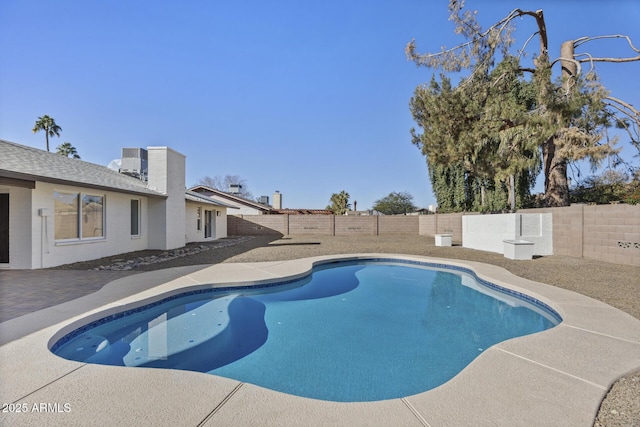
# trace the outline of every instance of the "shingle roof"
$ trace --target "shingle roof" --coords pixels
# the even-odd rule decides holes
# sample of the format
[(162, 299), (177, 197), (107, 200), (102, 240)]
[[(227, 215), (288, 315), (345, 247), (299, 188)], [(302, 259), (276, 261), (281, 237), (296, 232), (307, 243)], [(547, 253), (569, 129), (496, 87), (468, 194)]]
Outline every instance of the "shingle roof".
[(146, 183), (136, 178), (121, 174), (106, 167), (80, 160), (65, 157), (58, 154), (6, 141), (0, 139), (0, 177), (19, 179), (33, 181), (42, 181), (67, 185), (82, 186), (99, 189), (151, 196), (162, 197), (167, 197), (158, 192), (148, 189)]

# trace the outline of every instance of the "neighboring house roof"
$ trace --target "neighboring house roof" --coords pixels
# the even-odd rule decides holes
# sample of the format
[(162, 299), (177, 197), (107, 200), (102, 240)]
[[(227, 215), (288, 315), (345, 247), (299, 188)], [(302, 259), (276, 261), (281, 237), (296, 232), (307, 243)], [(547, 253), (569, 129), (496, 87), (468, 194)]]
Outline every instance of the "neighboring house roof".
[(0, 139), (0, 182), (11, 183), (15, 180), (17, 185), (24, 185), (25, 181), (32, 182), (34, 186), (35, 181), (47, 182), (65, 185), (80, 186), (97, 189), (157, 197), (166, 197), (166, 195), (149, 189), (144, 181), (114, 171), (109, 168), (77, 159), (68, 158), (58, 154), (6, 141)]
[(238, 207), (222, 202), (212, 199), (199, 193), (188, 190), (186, 192), (186, 200), (201, 203), (207, 204), (215, 206), (228, 208), (235, 209), (239, 209)]
[(278, 209), (271, 212), (273, 214), (279, 214), (300, 215), (332, 215), (333, 213), (332, 211), (324, 209)]
[(253, 208), (262, 211), (266, 213), (272, 213), (273, 209), (269, 206), (234, 195), (225, 192), (203, 185), (198, 185), (189, 189), (190, 191), (202, 194), (209, 196), (214, 195), (225, 199), (233, 203)]

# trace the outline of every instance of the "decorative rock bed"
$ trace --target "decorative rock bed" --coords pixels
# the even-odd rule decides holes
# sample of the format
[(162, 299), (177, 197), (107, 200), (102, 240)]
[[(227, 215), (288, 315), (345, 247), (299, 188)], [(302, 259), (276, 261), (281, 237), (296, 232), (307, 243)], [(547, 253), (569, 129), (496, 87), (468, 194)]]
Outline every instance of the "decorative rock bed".
[(196, 254), (207, 251), (232, 246), (245, 241), (253, 239), (253, 236), (243, 236), (237, 238), (219, 241), (207, 244), (196, 244), (189, 246), (172, 250), (164, 251), (156, 255), (143, 256), (130, 259), (114, 259), (112, 264), (106, 265), (101, 265), (92, 269), (98, 271), (125, 271), (152, 264), (168, 261), (174, 259)]

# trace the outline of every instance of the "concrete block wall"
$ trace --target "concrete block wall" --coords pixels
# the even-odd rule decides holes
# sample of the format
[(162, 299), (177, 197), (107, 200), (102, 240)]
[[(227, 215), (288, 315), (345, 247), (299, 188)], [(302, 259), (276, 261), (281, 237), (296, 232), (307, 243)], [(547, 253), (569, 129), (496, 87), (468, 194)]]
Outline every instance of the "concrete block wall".
[(452, 234), (452, 242), (456, 244), (462, 244), (462, 219), (463, 213), (451, 213), (449, 214), (445, 214), (423, 215), (419, 216), (419, 234), (426, 236), (435, 236), (435, 234), (441, 234), (445, 233)]
[(419, 234), (419, 216), (403, 216), (378, 216), (378, 235), (392, 234), (409, 235), (415, 235)]
[(289, 230), (288, 234), (295, 235), (334, 235), (335, 225), (335, 216), (331, 215), (285, 215), (289, 217)]
[(568, 207), (556, 208), (522, 210), (518, 212), (550, 212), (553, 216), (553, 242), (555, 254), (603, 261), (620, 264), (640, 266), (640, 205), (632, 205), (618, 204), (616, 205), (573, 205)]
[[(640, 266), (640, 205), (633, 206), (620, 204), (595, 206), (577, 205), (562, 208), (530, 209), (519, 210), (518, 213), (552, 213), (553, 247), (553, 254), (581, 257), (615, 263)], [(228, 216), (228, 235), (290, 234), (345, 235), (415, 234), (430, 236), (441, 233), (451, 233), (453, 244), (462, 244), (462, 213), (413, 216), (384, 216), (262, 215)], [(463, 215), (475, 215), (467, 213)]]
[(433, 236), (438, 233), (436, 233), (436, 215), (418, 215), (419, 223), (419, 230), (418, 234), (425, 236)]
[(378, 225), (377, 216), (344, 216), (335, 216), (335, 236), (366, 235), (378, 235)]
[(595, 259), (607, 262), (640, 266), (640, 205), (606, 205), (584, 206), (583, 253), (583, 258)]
[(228, 235), (274, 235), (278, 234), (287, 235), (323, 235), (332, 236), (402, 234), (415, 235), (419, 233), (419, 216), (346, 216), (324, 215), (228, 215)]
[(227, 225), (228, 235), (232, 236), (245, 235), (285, 235), (289, 234), (288, 227), (288, 215), (229, 215), (227, 219)]
[(551, 213), (553, 218), (553, 250), (554, 254), (571, 256), (581, 258), (583, 247), (583, 205), (573, 205), (568, 207), (558, 208), (530, 209), (524, 209), (517, 211), (520, 213)]

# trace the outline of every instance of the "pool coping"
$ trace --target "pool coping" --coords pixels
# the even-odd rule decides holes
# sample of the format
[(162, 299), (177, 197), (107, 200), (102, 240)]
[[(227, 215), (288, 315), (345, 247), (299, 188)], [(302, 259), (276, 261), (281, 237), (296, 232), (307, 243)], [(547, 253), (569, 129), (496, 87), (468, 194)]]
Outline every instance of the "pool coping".
[[(373, 253), (323, 256), (287, 261), (215, 264), (167, 281), (120, 299), (122, 282), (140, 280), (144, 273), (119, 279), (119, 293), (109, 284), (98, 292), (106, 304), (0, 346), (0, 399), (12, 412), (0, 412), (0, 424), (20, 425), (75, 424), (101, 424), (101, 420), (108, 419), (113, 423), (141, 420), (148, 424), (213, 425), (421, 425), (425, 426), (485, 424), (502, 425), (552, 424), (557, 425), (592, 425), (602, 399), (613, 382), (625, 374), (640, 369), (640, 320), (601, 302), (567, 290), (517, 277), (502, 268), (488, 264), (430, 257)], [(513, 291), (526, 293), (554, 309), (564, 319), (561, 324), (547, 331), (502, 342), (488, 349), (450, 381), (432, 390), (408, 397), (377, 402), (351, 403), (329, 402), (293, 396), (237, 381), (201, 373), (145, 368), (127, 368), (86, 364), (61, 359), (47, 350), (55, 341), (83, 323), (150, 301), (195, 288), (277, 282), (307, 276), (315, 264), (335, 260), (347, 260), (364, 258), (398, 259), (441, 264), (471, 269), (480, 278)]]

